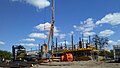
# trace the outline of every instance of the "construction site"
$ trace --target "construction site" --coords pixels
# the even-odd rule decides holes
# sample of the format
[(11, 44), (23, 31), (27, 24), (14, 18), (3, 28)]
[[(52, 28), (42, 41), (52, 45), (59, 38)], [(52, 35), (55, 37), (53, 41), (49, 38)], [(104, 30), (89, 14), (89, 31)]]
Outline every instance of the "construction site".
[[(32, 50), (32, 49), (28, 51), (26, 49), (23, 45), (14, 45), (11, 47), (12, 53), (12, 57), (8, 60), (4, 59), (2, 56), (2, 54), (0, 54), (0, 68), (49, 68), (47, 67), (52, 68), (120, 68), (120, 63), (119, 65), (120, 59), (118, 56), (117, 60), (113, 60), (115, 59), (108, 56), (106, 55), (111, 52), (109, 51), (111, 50), (103, 49), (98, 49), (98, 45), (97, 43), (93, 43), (91, 36), (88, 36), (88, 39), (86, 43), (83, 38), (84, 34), (80, 35), (82, 36), (77, 38), (80, 40), (78, 42), (80, 43), (74, 43), (74, 34), (71, 34), (71, 44), (69, 45), (65, 44), (67, 43), (65, 39), (64, 44), (58, 44), (58, 39), (56, 38), (54, 38), (54, 23), (55, 25), (54, 12), (55, 14), (54, 0), (52, 0), (52, 16), (51, 23), (47, 40), (47, 44), (45, 41), (41, 46), (39, 43), (38, 50)], [(100, 54), (105, 54), (101, 56), (100, 55)], [(95, 41), (97, 41), (96, 38)], [(55, 40), (57, 41), (54, 41)]]

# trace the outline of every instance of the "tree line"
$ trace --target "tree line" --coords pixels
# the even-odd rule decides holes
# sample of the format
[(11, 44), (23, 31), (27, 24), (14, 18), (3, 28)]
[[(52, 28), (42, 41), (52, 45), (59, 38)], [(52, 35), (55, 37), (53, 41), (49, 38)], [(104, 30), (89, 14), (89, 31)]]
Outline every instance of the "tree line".
[(10, 59), (12, 55), (12, 53), (7, 51), (1, 50), (0, 51), (0, 57), (1, 61), (4, 57), (4, 59)]

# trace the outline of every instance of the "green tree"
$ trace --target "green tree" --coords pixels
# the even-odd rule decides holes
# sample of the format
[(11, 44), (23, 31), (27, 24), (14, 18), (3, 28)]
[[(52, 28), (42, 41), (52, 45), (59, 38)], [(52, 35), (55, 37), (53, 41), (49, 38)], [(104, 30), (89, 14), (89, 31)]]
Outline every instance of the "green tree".
[[(108, 41), (109, 41), (107, 37), (99, 37), (98, 35), (96, 35), (93, 37), (93, 42), (95, 45), (97, 50), (98, 48), (99, 47), (100, 50), (105, 47), (105, 45), (108, 45)], [(98, 46), (99, 45), (99, 46)]]
[(114, 58), (114, 54), (113, 50), (110, 50), (109, 54), (108, 52), (107, 55), (108, 57), (113, 59)]
[(101, 37), (100, 39), (99, 46), (100, 50), (106, 46), (104, 45), (108, 45), (108, 41), (109, 41), (107, 37)]
[(4, 58), (5, 59), (10, 59), (12, 55), (11, 52), (0, 50), (0, 55), (1, 55), (0, 59)]
[[(96, 34), (93, 38), (93, 42), (95, 45), (97, 50), (99, 46), (99, 48), (101, 51), (103, 47), (103, 50), (107, 44), (108, 46), (108, 38), (106, 37), (100, 37), (97, 35)], [(97, 57), (98, 55), (105, 56), (105, 60), (106, 59), (106, 55), (107, 55), (105, 51), (99, 53), (97, 53)]]
[(92, 40), (93, 40), (94, 45), (95, 43), (95, 48), (98, 49), (98, 46), (100, 42), (100, 37), (97, 35), (95, 35)]

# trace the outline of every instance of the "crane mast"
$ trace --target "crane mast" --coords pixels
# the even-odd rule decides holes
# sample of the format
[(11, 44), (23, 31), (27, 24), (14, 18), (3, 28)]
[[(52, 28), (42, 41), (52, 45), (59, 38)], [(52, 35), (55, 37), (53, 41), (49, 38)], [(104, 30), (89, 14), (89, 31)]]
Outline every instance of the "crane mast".
[[(54, 0), (52, 0), (52, 18), (51, 22), (50, 31), (48, 36), (48, 40), (47, 49), (48, 49), (50, 41), (50, 35), (52, 40), (51, 43), (52, 41), (51, 52), (53, 57), (53, 53), (54, 41)], [(49, 50), (45, 51), (48, 52), (48, 51)]]
[(54, 41), (54, 0), (52, 0), (52, 20), (51, 24), (52, 28), (52, 48), (51, 46), (52, 55), (53, 57), (53, 53)]

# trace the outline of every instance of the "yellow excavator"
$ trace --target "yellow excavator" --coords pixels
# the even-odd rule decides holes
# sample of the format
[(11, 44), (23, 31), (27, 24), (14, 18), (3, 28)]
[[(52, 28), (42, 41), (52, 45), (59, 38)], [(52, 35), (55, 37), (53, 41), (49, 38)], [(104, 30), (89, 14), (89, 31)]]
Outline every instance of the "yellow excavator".
[[(24, 58), (26, 54), (25, 48), (23, 46), (19, 45), (15, 46), (13, 44), (12, 49), (12, 51), (13, 55), (12, 53), (13, 57), (13, 61), (20, 60), (24, 59)], [(17, 49), (17, 54), (16, 52)]]
[(14, 46), (13, 44), (12, 49), (13, 57), (13, 61), (35, 61), (39, 58), (38, 54), (30, 51), (31, 52), (26, 52), (26, 49), (23, 47), (25, 46), (19, 45)]

